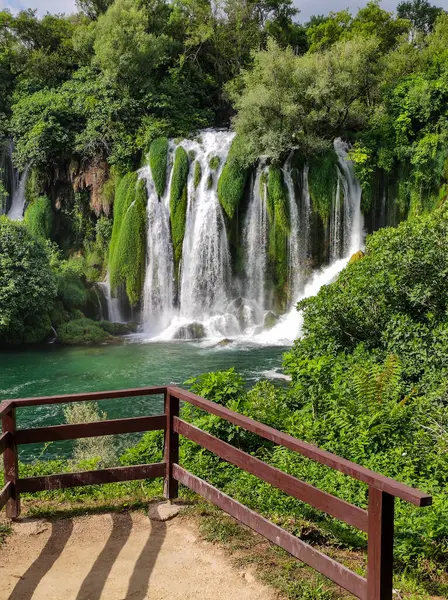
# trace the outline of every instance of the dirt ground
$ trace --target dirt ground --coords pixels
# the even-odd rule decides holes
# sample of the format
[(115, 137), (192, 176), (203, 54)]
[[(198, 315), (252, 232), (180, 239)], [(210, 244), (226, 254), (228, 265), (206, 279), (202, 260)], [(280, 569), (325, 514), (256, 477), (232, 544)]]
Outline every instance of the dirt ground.
[(178, 517), (165, 523), (151, 520), (141, 512), (129, 513), (114, 513), (51, 521), (27, 519), (14, 525), (14, 531), (0, 551), (0, 600), (166, 600), (274, 600), (276, 594), (256, 582), (251, 571), (240, 572), (234, 568), (222, 550), (200, 539), (193, 523)]

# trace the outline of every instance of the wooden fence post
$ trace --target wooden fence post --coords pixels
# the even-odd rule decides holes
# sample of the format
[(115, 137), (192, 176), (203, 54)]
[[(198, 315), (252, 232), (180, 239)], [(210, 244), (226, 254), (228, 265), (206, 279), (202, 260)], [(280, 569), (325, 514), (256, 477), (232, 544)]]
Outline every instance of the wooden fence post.
[(394, 496), (370, 486), (369, 491), (368, 520), (368, 573), (367, 578), (368, 600), (392, 600), (393, 592), (393, 551), (394, 529)]
[(178, 463), (179, 459), (179, 435), (173, 430), (173, 416), (179, 416), (179, 399), (171, 395), (168, 390), (165, 393), (165, 406), (166, 424), (164, 448), (164, 460), (166, 464), (166, 472), (164, 490), (164, 497), (168, 500), (172, 500), (178, 497), (178, 481), (173, 478), (172, 467), (173, 463)]
[(16, 422), (16, 412), (15, 408), (11, 408), (7, 413), (3, 415), (2, 422), (3, 433), (8, 432), (11, 434), (9, 447), (5, 449), (3, 456), (4, 462), (4, 477), (5, 483), (10, 482), (13, 484), (11, 497), (6, 505), (6, 517), (13, 519), (17, 519), (20, 514), (20, 499), (17, 487), (18, 475), (18, 458), (17, 447), (15, 438)]

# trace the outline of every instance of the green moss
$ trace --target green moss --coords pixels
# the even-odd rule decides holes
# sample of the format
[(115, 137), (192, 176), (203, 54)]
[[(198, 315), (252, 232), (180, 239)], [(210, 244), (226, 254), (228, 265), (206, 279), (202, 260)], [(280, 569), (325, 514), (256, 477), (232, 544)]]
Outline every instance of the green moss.
[(316, 158), (311, 161), (308, 178), (309, 184), (309, 189), (313, 210), (326, 222), (330, 216), (332, 204), (336, 193), (337, 185), (337, 159), (336, 155), (332, 150)]
[(209, 166), (211, 170), (215, 170), (219, 167), (221, 160), (219, 156), (216, 155), (209, 159)]
[(247, 169), (242, 165), (239, 159), (240, 150), (238, 138), (235, 138), (230, 149), (227, 159), (218, 182), (218, 197), (222, 207), (229, 218), (233, 219), (235, 213), (243, 197), (248, 173)]
[(149, 157), (149, 161), (152, 175), (157, 193), (160, 197), (164, 194), (166, 185), (167, 160), (168, 154), (168, 139), (165, 137), (161, 137), (156, 139), (150, 144)]
[(196, 161), (194, 165), (194, 188), (197, 189), (200, 183), (202, 176), (202, 172), (201, 165), (199, 161)]
[(179, 264), (182, 253), (182, 247), (185, 230), (187, 202), (187, 184), (189, 168), (188, 156), (183, 147), (179, 146), (176, 151), (174, 161), (170, 195), (170, 209), (172, 236), (176, 268)]
[(208, 190), (212, 189), (213, 185), (213, 176), (210, 172), (207, 178), (207, 188)]
[(124, 214), (129, 206), (133, 199), (133, 191), (135, 188), (138, 178), (137, 173), (126, 173), (121, 179), (117, 180), (113, 211), (113, 222), (111, 238), (109, 250), (109, 266), (110, 270), (113, 270), (113, 266), (115, 251), (119, 237)]
[(129, 301), (132, 306), (139, 301), (144, 280), (145, 268), (146, 240), (146, 210), (147, 198), (145, 182), (141, 180), (136, 183), (137, 175), (132, 173), (132, 177), (125, 176), (126, 180), (125, 184), (120, 183), (116, 198), (118, 198), (118, 213), (115, 214), (110, 253), (109, 271), (112, 289), (116, 290), (118, 286), (125, 285), (126, 291)]
[(25, 224), (32, 235), (37, 238), (47, 239), (51, 236), (53, 224), (53, 214), (50, 200), (45, 196), (41, 196), (32, 202), (25, 212)]
[[(267, 196), (267, 203), (269, 222), (269, 238), (268, 255), (273, 275), (273, 282), (275, 290), (276, 306), (277, 310), (284, 310), (286, 307), (288, 276), (288, 240), (290, 228), (290, 223), (287, 191), (284, 183), (281, 169), (275, 166), (271, 166), (268, 173), (266, 190)], [(263, 186), (262, 193), (264, 193), (265, 178), (261, 184)]]
[(73, 345), (95, 343), (102, 343), (113, 340), (112, 336), (99, 326), (99, 324), (88, 318), (82, 318), (62, 324), (58, 329), (58, 339), (62, 344)]
[(190, 162), (193, 162), (195, 160), (196, 154), (195, 150), (191, 149), (188, 152), (188, 157)]

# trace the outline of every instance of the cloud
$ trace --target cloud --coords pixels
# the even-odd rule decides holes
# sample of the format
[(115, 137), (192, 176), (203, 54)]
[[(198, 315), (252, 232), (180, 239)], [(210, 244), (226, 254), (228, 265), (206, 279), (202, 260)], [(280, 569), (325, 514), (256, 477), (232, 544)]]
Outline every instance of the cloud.
[(0, 9), (8, 9), (14, 14), (22, 10), (30, 8), (36, 9), (39, 16), (42, 16), (49, 12), (54, 14), (59, 13), (64, 13), (68, 14), (76, 12), (75, 0), (0, 0)]
[[(367, 4), (368, 0), (295, 0), (294, 3), (296, 7), (300, 10), (299, 20), (303, 22), (307, 21), (312, 15), (327, 14), (331, 11), (336, 12), (348, 8), (352, 13), (356, 13), (359, 8), (363, 7)], [(389, 11), (395, 10), (399, 0), (383, 0), (381, 3), (382, 8)]]

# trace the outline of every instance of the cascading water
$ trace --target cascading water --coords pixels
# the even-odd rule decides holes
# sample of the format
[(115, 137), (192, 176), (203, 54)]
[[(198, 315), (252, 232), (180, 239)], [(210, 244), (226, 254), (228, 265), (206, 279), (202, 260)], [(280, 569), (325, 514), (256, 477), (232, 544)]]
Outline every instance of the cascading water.
[(124, 322), (125, 320), (122, 315), (120, 307), (120, 302), (118, 298), (113, 298), (111, 292), (110, 282), (109, 275), (107, 275), (106, 280), (102, 282), (98, 282), (95, 284), (101, 291), (105, 300), (107, 308), (107, 319), (112, 322), (118, 322), (116, 323)]
[[(288, 239), (288, 311), (269, 332), (263, 329), (265, 318), (272, 309), (268, 252), (270, 227), (267, 206), (266, 176), (268, 165), (261, 159), (251, 181), (246, 209), (241, 209), (244, 220), (241, 225), (242, 275), (233, 276), (224, 215), (217, 194), (218, 181), (226, 160), (234, 134), (229, 132), (206, 130), (196, 140), (184, 140), (179, 143), (189, 155), (190, 165), (187, 188), (188, 196), (182, 258), (177, 279), (174, 267), (169, 208), (173, 158), (178, 144), (170, 142), (167, 169), (167, 188), (162, 198), (157, 195), (149, 167), (140, 170), (139, 176), (146, 181), (148, 196), (148, 215), (147, 266), (143, 298), (143, 317), (145, 330), (152, 340), (204, 338), (221, 339), (225, 337), (263, 344), (288, 343), (299, 335), (302, 316), (294, 309), (298, 300), (316, 294), (321, 286), (330, 283), (344, 267), (352, 254), (361, 248), (363, 239), (363, 221), (360, 208), (361, 188), (354, 174), (353, 164), (348, 159), (348, 146), (340, 139), (334, 141), (334, 148), (338, 158), (337, 189), (330, 214), (330, 265), (311, 274), (311, 203), (308, 182), (308, 166), (304, 166), (301, 174), (293, 165), (293, 153), (289, 156), (281, 171), (288, 195), (290, 232)], [(200, 166), (201, 177), (198, 184), (196, 163)]]
[[(145, 180), (148, 194), (147, 213), (148, 232), (147, 237), (147, 264), (143, 295), (143, 315), (146, 331), (150, 333), (158, 333), (168, 326), (173, 314), (174, 274), (173, 247), (171, 240), (170, 229), (169, 196), (171, 185), (171, 180), (162, 198), (158, 197), (149, 167), (144, 167), (140, 172), (140, 177)], [(174, 148), (170, 145), (168, 165), (171, 165)]]
[(245, 281), (245, 295), (256, 303), (258, 310), (264, 311), (266, 299), (266, 290), (268, 231), (267, 195), (266, 184), (262, 177), (268, 171), (264, 161), (260, 161), (253, 182), (250, 202), (247, 213), (247, 223), (244, 232), (244, 247), (246, 258)]
[[(291, 310), (281, 318), (277, 325), (269, 331), (262, 332), (258, 337), (258, 341), (268, 344), (285, 343), (291, 343), (299, 336), (303, 320), (302, 314), (294, 308), (300, 300), (316, 295), (322, 286), (330, 284), (346, 266), (351, 256), (363, 247), (364, 236), (363, 221), (361, 210), (361, 187), (355, 175), (353, 162), (348, 159), (348, 145), (339, 138), (333, 143), (338, 159), (339, 168), (337, 193), (332, 210), (333, 215), (340, 214), (342, 197), (341, 189), (343, 193), (343, 229), (341, 233), (340, 220), (336, 229), (335, 220), (331, 223), (334, 230), (334, 245), (331, 250), (330, 264), (313, 275), (301, 294), (297, 297)], [(309, 197), (308, 184), (308, 179), (304, 177), (304, 188), (303, 193)], [(337, 248), (340, 255), (335, 254)]]
[[(229, 132), (204, 131), (200, 141), (188, 141), (181, 143), (191, 156), (194, 152), (195, 159), (200, 164), (202, 176), (198, 188), (194, 190), (194, 168), (190, 169), (188, 185), (189, 194), (187, 212), (186, 230), (183, 244), (180, 295), (180, 313), (182, 317), (200, 319), (208, 318), (223, 312), (228, 300), (230, 277), (230, 256), (223, 214), (217, 195), (217, 184), (228, 154), (234, 134)], [(210, 161), (216, 157), (220, 165), (214, 170)]]
[(26, 183), (28, 175), (29, 167), (27, 166), (21, 175), (19, 181), (18, 185), (12, 195), (11, 205), (10, 209), (6, 215), (12, 220), (20, 221), (23, 220), (25, 206), (26, 200), (25, 192), (26, 188)]
[(0, 182), (3, 186), (0, 186), (0, 215), (8, 212), (10, 201), (16, 194), (19, 183), (19, 178), (17, 170), (14, 167), (12, 158), (14, 147), (12, 141), (8, 140), (0, 146)]

